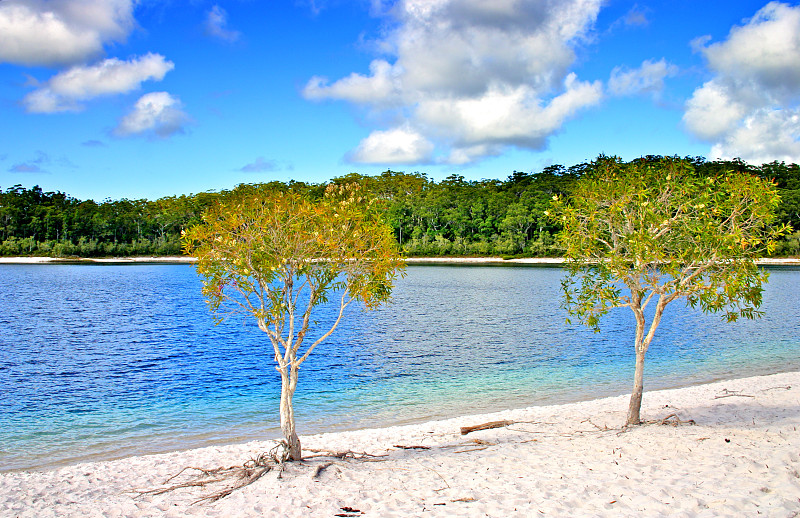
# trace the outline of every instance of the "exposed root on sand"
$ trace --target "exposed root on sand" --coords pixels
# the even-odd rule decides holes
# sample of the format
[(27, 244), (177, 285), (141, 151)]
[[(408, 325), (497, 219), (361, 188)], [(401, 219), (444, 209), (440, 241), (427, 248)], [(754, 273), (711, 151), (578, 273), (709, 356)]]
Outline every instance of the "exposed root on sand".
[[(136, 491), (138, 497), (149, 495), (160, 495), (180, 489), (198, 487), (200, 488), (226, 486), (196, 500), (191, 504), (215, 502), (231, 494), (235, 491), (251, 484), (273, 469), (277, 469), (279, 478), (283, 472), (289, 453), (289, 446), (285, 441), (281, 441), (269, 451), (249, 460), (240, 466), (226, 467), (221, 467), (210, 469), (191, 467), (186, 467), (168, 479), (162, 484), (164, 487), (148, 490)], [(184, 477), (187, 472), (193, 472), (186, 476), (187, 480), (180, 482), (174, 482)]]
[[(240, 466), (220, 467), (211, 469), (192, 467), (186, 467), (166, 480), (159, 488), (135, 491), (136, 497), (155, 496), (186, 488), (215, 488), (216, 490), (192, 502), (194, 504), (212, 503), (228, 496), (234, 492), (252, 484), (271, 471), (277, 471), (279, 480), (288, 464), (304, 467), (310, 465), (302, 462), (309, 459), (333, 458), (338, 460), (379, 461), (388, 455), (374, 455), (362, 452), (309, 449), (307, 451), (318, 454), (304, 457), (302, 461), (295, 462), (289, 461), (289, 444), (285, 441), (280, 441), (272, 449), (249, 460)], [(335, 464), (335, 462), (326, 462), (315, 466), (311, 478), (317, 478), (327, 469)]]

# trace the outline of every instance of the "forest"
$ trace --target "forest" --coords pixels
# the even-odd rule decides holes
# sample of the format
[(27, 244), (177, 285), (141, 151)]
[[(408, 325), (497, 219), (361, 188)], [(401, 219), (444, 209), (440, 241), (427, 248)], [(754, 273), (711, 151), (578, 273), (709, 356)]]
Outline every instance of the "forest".
[[(593, 168), (593, 162), (570, 166), (554, 165), (529, 173), (514, 171), (504, 180), (466, 181), (462, 175), (454, 174), (438, 182), (431, 179), (424, 173), (387, 171), (373, 177), (355, 173), (330, 179), (336, 184), (356, 182), (379, 200), (405, 254), (409, 256), (472, 256), (532, 257), (560, 255), (553, 237), (560, 229), (549, 222), (544, 213), (554, 195), (568, 194), (574, 182)], [(290, 190), (314, 197), (321, 197), (327, 184), (273, 181), (268, 183), (242, 184), (228, 190), (165, 197), (155, 200), (80, 200), (61, 192), (45, 192), (38, 186), (27, 188), (17, 185), (0, 190), (0, 256), (109, 257), (180, 255), (180, 231), (199, 221), (205, 209), (219, 200), (247, 192)], [(774, 256), (800, 255), (800, 166), (776, 161), (755, 167), (739, 160), (709, 161), (701, 157), (687, 157), (700, 175), (718, 175), (730, 171), (744, 171), (776, 182), (782, 201), (777, 210), (779, 222), (791, 224), (795, 231), (779, 243)], [(661, 156), (647, 156), (635, 160), (660, 160)]]

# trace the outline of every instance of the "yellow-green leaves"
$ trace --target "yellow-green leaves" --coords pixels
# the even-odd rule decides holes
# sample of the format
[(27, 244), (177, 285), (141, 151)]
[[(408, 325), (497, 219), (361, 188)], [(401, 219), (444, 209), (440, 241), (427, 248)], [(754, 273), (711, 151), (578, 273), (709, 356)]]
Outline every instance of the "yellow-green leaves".
[(388, 300), (395, 278), (404, 265), (391, 231), (356, 185), (331, 185), (322, 200), (314, 200), (292, 192), (248, 192), (230, 198), (209, 209), (203, 216), (203, 223), (189, 228), (183, 236), (184, 252), (197, 257), (197, 270), (204, 280), (203, 292), (211, 310), (224, 317), (223, 307), (264, 316), (276, 323), (291, 315), (297, 302), (296, 290), (303, 285), (312, 307), (327, 299), (327, 291), (345, 290), (345, 298), (362, 301), (368, 309)]
[(778, 196), (774, 185), (750, 174), (732, 172), (716, 177), (699, 177), (690, 162), (679, 158), (642, 159), (626, 163), (616, 158), (600, 157), (577, 183), (569, 199), (553, 199), (549, 217), (561, 222), (563, 231), (557, 236), (566, 256), (570, 277), (582, 277), (582, 282), (565, 283), (565, 305), (571, 314), (595, 328), (598, 318), (612, 307), (630, 306), (632, 300), (622, 298), (621, 286), (631, 293), (639, 291), (644, 305), (653, 292), (670, 300), (683, 295), (706, 311), (723, 311), (729, 319), (756, 316), (765, 275), (755, 267), (754, 259), (772, 250), (776, 239), (787, 232), (787, 228), (774, 226)]

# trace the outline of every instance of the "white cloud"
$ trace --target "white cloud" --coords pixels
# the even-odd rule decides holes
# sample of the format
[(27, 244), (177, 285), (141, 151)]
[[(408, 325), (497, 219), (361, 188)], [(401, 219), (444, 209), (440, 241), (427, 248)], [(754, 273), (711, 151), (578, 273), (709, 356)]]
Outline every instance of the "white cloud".
[(722, 137), (729, 131), (735, 129), (739, 122), (743, 120), (750, 109), (749, 104), (735, 99), (735, 92), (730, 92), (723, 82), (715, 79), (706, 83), (695, 91), (687, 103), (687, 109), (683, 118), (685, 124), (692, 133), (700, 139), (712, 141)]
[(741, 158), (754, 164), (775, 160), (800, 161), (800, 27), (800, 7), (794, 7), (778, 2), (771, 2), (761, 9), (744, 25), (732, 28), (726, 41), (709, 44), (707, 39), (697, 39), (692, 43), (705, 57), (715, 76), (695, 91), (687, 103), (683, 120), (688, 130), (697, 137), (712, 143), (712, 158)]
[(565, 79), (564, 92), (544, 104), (536, 95), (535, 90), (524, 85), (513, 88), (493, 87), (481, 96), (462, 98), (438, 99), (420, 102), (416, 114), (419, 121), (426, 126), (435, 128), (453, 140), (458, 147), (468, 146), (474, 150), (474, 146), (482, 144), (504, 145), (509, 144), (534, 149), (545, 148), (546, 138), (558, 130), (564, 122), (578, 110), (599, 101), (602, 95), (602, 88), (599, 82), (589, 83), (578, 81), (573, 73)]
[(424, 163), (430, 161), (435, 146), (422, 135), (409, 127), (400, 127), (384, 131), (374, 131), (366, 138), (362, 140), (358, 146), (351, 154), (350, 159), (355, 162), (364, 163), (391, 164), (401, 164)]
[(105, 60), (92, 66), (75, 66), (52, 77), (42, 86), (25, 97), (23, 102), (29, 112), (48, 113), (79, 110), (84, 107), (80, 103), (100, 96), (125, 93), (139, 88), (142, 82), (149, 80), (161, 81), (166, 73), (174, 68), (174, 64), (158, 54), (148, 54), (140, 58), (134, 58), (128, 61), (122, 61), (115, 58)]
[(733, 130), (725, 134), (723, 139), (713, 145), (711, 155), (715, 158), (734, 158), (741, 157), (754, 164), (761, 164), (771, 162), (776, 160), (796, 163), (800, 161), (800, 109), (760, 109), (749, 115)]
[(307, 83), (303, 93), (307, 99), (316, 100), (331, 98), (358, 103), (379, 105), (384, 104), (388, 105), (394, 103), (399, 93), (399, 85), (396, 70), (387, 62), (383, 60), (374, 60), (370, 65), (370, 76), (353, 73), (331, 85), (326, 78), (315, 76)]
[(152, 133), (161, 138), (165, 138), (177, 133), (182, 133), (184, 125), (189, 122), (189, 117), (182, 111), (180, 101), (166, 92), (154, 92), (142, 96), (136, 103), (132, 111), (123, 118), (113, 133), (118, 136), (128, 136), (148, 133)]
[[(394, 129), (372, 132), (349, 157), (356, 162), (377, 155), (383, 160), (396, 155), (408, 164), (415, 155), (422, 161), (429, 160), (434, 146), (452, 162), (473, 162), (498, 153), (508, 146), (542, 149), (550, 135), (559, 130), (565, 121), (581, 109), (596, 103), (603, 93), (599, 83), (582, 83), (568, 72), (575, 58), (573, 47), (586, 36), (599, 11), (601, 0), (403, 0), (391, 12), (397, 19), (397, 28), (380, 43), (394, 59), (377, 59), (372, 62), (369, 75), (355, 73), (332, 83), (324, 78), (312, 77), (304, 89), (305, 98), (313, 100), (336, 99), (366, 106), (375, 114), (394, 118)], [(397, 147), (396, 143), (413, 135), (426, 145)]]
[(279, 164), (274, 160), (268, 160), (263, 157), (257, 157), (255, 161), (251, 163), (247, 164), (239, 169), (240, 171), (245, 172), (270, 172), (279, 170)]
[(134, 0), (1, 0), (0, 5), (0, 62), (34, 66), (43, 65), (47, 66), (77, 63), (102, 53), (104, 44), (124, 40), (134, 26), (133, 12)]
[(235, 42), (241, 37), (241, 33), (237, 31), (228, 29), (227, 12), (217, 5), (214, 5), (208, 13), (205, 22), (206, 33), (211, 36), (229, 42)]
[(678, 67), (667, 62), (663, 58), (658, 61), (645, 60), (638, 69), (632, 70), (622, 67), (615, 67), (612, 71), (608, 83), (608, 88), (611, 94), (619, 96), (651, 94), (657, 98), (664, 89), (664, 78), (673, 76), (678, 73)]

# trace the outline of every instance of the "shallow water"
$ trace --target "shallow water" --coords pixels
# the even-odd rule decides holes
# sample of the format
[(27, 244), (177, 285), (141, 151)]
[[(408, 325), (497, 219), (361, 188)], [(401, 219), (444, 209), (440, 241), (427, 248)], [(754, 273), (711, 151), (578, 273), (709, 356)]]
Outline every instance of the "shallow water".
[[(251, 321), (239, 319), (215, 327), (199, 293), (200, 283), (191, 265), (0, 265), (0, 470), (23, 469), (277, 436), (279, 377), (271, 363), (268, 340)], [(604, 319), (601, 334), (565, 324), (560, 304), (560, 268), (479, 266), (410, 266), (406, 278), (398, 282), (392, 305), (370, 312), (353, 309), (332, 337), (320, 346), (304, 366), (295, 402), (299, 433), (374, 427), (540, 404), (552, 404), (629, 392), (633, 368), (633, 321), (629, 310), (616, 310)], [(800, 306), (797, 302), (800, 269), (773, 269), (764, 297), (764, 319), (727, 324), (717, 316), (691, 311), (677, 301), (669, 306), (647, 357), (645, 390), (800, 369)]]

